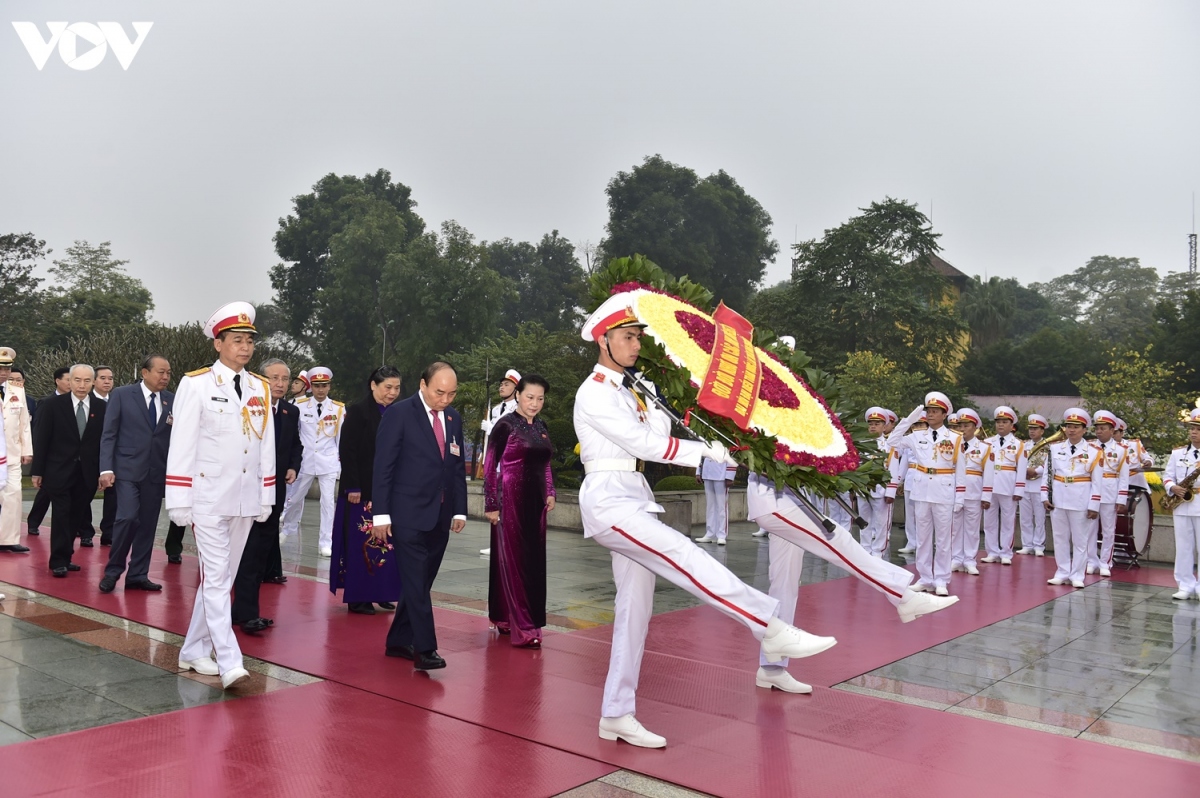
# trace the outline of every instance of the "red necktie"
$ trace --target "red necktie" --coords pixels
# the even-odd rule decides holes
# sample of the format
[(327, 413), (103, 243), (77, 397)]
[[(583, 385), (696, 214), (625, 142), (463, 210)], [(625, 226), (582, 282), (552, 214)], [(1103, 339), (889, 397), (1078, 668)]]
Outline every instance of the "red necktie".
[(436, 410), (430, 410), (433, 421), (433, 430), (438, 446), (440, 455), (444, 460), (445, 454), (445, 435)]

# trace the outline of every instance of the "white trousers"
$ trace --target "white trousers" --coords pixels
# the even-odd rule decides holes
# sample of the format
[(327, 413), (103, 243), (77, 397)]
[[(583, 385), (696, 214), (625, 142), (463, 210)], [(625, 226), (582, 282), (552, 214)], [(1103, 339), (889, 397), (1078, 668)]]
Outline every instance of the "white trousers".
[(1113, 503), (1101, 503), (1099, 509), (1099, 517), (1092, 522), (1092, 526), (1087, 547), (1087, 566), (1111, 568), (1115, 539), (1117, 515), (1117, 505)]
[(1054, 553), (1057, 567), (1055, 577), (1072, 581), (1083, 581), (1087, 559), (1087, 546), (1094, 524), (1093, 520), (1087, 518), (1087, 511), (1055, 508), (1051, 513), (1054, 544)]
[(320, 508), (319, 547), (327, 548), (332, 546), (332, 530), (336, 499), (335, 490), (336, 474), (317, 475), (301, 472), (293, 483), (288, 486), (286, 502), (281, 519), (281, 533), (287, 536), (297, 535), (304, 510), (305, 498), (314, 479), (318, 482), (320, 497)]
[(1014, 496), (992, 493), (989, 508), (983, 511), (984, 542), (988, 557), (1012, 558), (1016, 516), (1018, 502)]
[(728, 482), (723, 480), (703, 480), (706, 502), (706, 535), (721, 540), (726, 539), (728, 534)]
[(917, 543), (916, 562), (919, 582), (927, 587), (947, 587), (950, 581), (952, 559), (951, 550), (954, 508), (952, 504), (944, 504), (921, 501), (914, 501), (914, 505), (917, 524)]
[(1196, 572), (1198, 544), (1200, 540), (1200, 516), (1186, 516), (1175, 514), (1173, 518), (1176, 549), (1174, 575), (1180, 590), (1195, 593), (1200, 587)]
[(1019, 504), (1019, 513), (1022, 535), (1022, 543), (1023, 547), (1041, 550), (1045, 548), (1046, 531), (1045, 533), (1046, 511), (1040, 491), (1036, 493), (1022, 493)]
[(909, 491), (905, 491), (903, 497), (905, 508), (905, 519), (904, 528), (906, 540), (905, 548), (916, 550), (917, 532), (916, 511)]
[(19, 454), (7, 463), (6, 481), (0, 491), (0, 545), (20, 545), (21, 521), (23, 516), (22, 507), (21, 467)]
[(888, 554), (892, 515), (892, 505), (887, 503), (883, 497), (873, 497), (868, 500), (860, 498), (860, 507), (866, 508), (865, 514), (868, 521), (868, 526), (860, 531), (859, 536), (863, 548), (877, 558), (886, 558)]
[(691, 540), (647, 513), (639, 513), (616, 526), (595, 534), (591, 539), (611, 551), (616, 592), (611, 654), (602, 707), (602, 716), (614, 718), (635, 712), (636, 692), (647, 631), (653, 608), (655, 577), (660, 576), (746, 626), (758, 641), (763, 639), (769, 619), (779, 614), (779, 601), (748, 586)]
[[(768, 541), (769, 567), (769, 588), (768, 595), (779, 602), (778, 616), (782, 622), (794, 625), (795, 616), (802, 573), (804, 550), (777, 535), (771, 535)], [(775, 663), (769, 663), (764, 653), (760, 649), (760, 666), (766, 669), (786, 669), (790, 660), (786, 657)]]
[(193, 517), (193, 529), (200, 565), (200, 581), (187, 634), (179, 653), (179, 659), (189, 661), (209, 656), (213, 650), (221, 674), (243, 666), (242, 654), (232, 628), (231, 611), (231, 593), (234, 579), (254, 517), (225, 517), (198, 515)]
[(951, 553), (952, 566), (977, 566), (976, 558), (979, 547), (980, 522), (982, 513), (981, 500), (965, 499), (963, 511), (953, 515)]

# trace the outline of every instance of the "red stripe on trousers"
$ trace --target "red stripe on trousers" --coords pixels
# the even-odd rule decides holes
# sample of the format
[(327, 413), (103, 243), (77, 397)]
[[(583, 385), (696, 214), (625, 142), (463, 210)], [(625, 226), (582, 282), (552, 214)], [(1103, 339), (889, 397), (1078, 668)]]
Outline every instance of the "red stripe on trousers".
[(857, 574), (864, 580), (876, 586), (887, 593), (898, 598), (903, 598), (902, 594), (895, 591), (878, 582), (851, 563), (824, 538), (803, 527), (792, 522), (788, 519), (776, 512), (771, 514), (789, 525), (821, 543), (837, 556), (846, 566)]
[(662, 553), (657, 551), (618, 527), (612, 526), (614, 530), (639, 547), (662, 559), (685, 576), (701, 591), (715, 601), (748, 619), (766, 627), (768, 623), (712, 592), (703, 585), (693, 576), (669, 557)]

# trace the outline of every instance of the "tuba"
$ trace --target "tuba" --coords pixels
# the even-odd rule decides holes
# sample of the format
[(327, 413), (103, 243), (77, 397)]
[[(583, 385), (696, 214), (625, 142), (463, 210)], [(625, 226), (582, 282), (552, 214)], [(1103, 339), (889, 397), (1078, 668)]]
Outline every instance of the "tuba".
[(1045, 437), (1036, 444), (1030, 451), (1028, 458), (1029, 467), (1043, 466), (1047, 457), (1046, 450), (1051, 444), (1066, 440), (1066, 433), (1060, 426), (1060, 429), (1051, 435)]

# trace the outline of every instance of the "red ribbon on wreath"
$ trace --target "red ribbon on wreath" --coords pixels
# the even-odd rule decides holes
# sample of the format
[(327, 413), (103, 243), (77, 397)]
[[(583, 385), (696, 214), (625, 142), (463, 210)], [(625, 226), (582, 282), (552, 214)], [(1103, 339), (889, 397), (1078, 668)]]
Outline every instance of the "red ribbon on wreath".
[(711, 413), (730, 419), (742, 430), (750, 430), (750, 418), (757, 400), (762, 376), (762, 368), (752, 342), (753, 324), (721, 303), (714, 312), (715, 336), (709, 368), (701, 384), (697, 397), (697, 404)]

